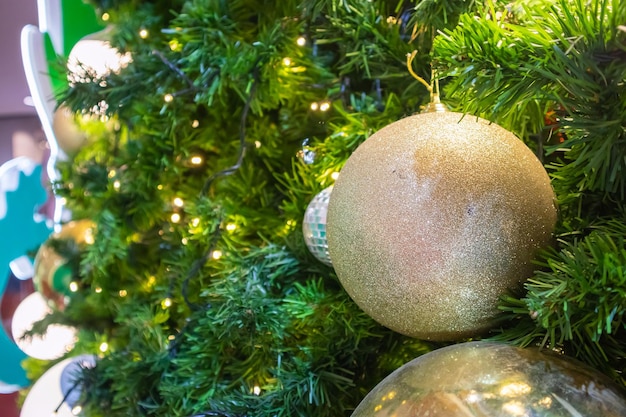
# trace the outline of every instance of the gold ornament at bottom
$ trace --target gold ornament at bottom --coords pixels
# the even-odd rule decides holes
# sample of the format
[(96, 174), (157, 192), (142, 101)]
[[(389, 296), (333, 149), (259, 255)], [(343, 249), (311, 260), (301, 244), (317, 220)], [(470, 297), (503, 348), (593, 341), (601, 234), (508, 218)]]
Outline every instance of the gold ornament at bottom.
[(620, 388), (602, 374), (578, 362), (552, 353), (530, 348), (524, 349), (508, 345), (488, 342), (469, 342), (450, 346), (433, 351), (415, 359), (399, 368), (383, 380), (366, 396), (353, 413), (351, 417), (467, 417), (471, 416), (492, 417), (515, 416), (556, 417), (591, 416), (598, 417), (618, 417), (626, 415), (626, 401)]
[(509, 291), (519, 289), (523, 281), (532, 275), (534, 256), (539, 249), (549, 244), (556, 219), (554, 195), (549, 178), (541, 163), (522, 141), (504, 128), (479, 118), (452, 112), (433, 112), (411, 116), (386, 126), (362, 143), (346, 162), (334, 186), (327, 212), (327, 236), (330, 258), (340, 281), (353, 300), (375, 320), (397, 332), (427, 340), (458, 340), (484, 332), (493, 325), (500, 297)]
[(69, 260), (57, 252), (52, 241), (73, 241), (79, 251), (84, 245), (93, 243), (95, 224), (89, 220), (75, 220), (62, 225), (60, 230), (52, 234), (48, 240), (41, 245), (35, 257), (33, 283), (35, 288), (48, 302), (52, 306), (59, 310), (63, 310), (71, 293), (70, 284), (74, 277), (75, 271), (68, 264)]

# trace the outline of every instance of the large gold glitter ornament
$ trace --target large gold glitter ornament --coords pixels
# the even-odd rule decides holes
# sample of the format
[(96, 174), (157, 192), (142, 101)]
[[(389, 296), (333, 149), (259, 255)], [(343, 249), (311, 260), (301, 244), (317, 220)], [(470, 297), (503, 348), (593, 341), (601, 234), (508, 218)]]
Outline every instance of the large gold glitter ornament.
[(56, 251), (51, 243), (54, 240), (71, 240), (77, 245), (77, 249), (84, 247), (84, 245), (93, 243), (95, 225), (92, 221), (84, 219), (69, 222), (63, 225), (59, 231), (52, 234), (48, 241), (44, 242), (39, 249), (35, 258), (33, 282), (35, 288), (48, 302), (52, 306), (60, 310), (64, 309), (67, 302), (67, 298), (71, 294), (70, 285), (73, 278), (73, 270), (68, 265), (68, 260)]
[(341, 171), (330, 199), (327, 218), (328, 247), (332, 263), (343, 286), (356, 303), (375, 320), (400, 333), (428, 340), (456, 340), (479, 334), (494, 324), (499, 298), (509, 290), (519, 289), (521, 283), (533, 273), (532, 261), (538, 249), (549, 244), (556, 219), (554, 195), (549, 178), (541, 163), (522, 141), (504, 128), (479, 118), (452, 112), (434, 112), (415, 115), (390, 124), (366, 140), (350, 157)]
[(572, 417), (576, 416), (617, 417), (626, 415), (626, 402), (621, 389), (604, 375), (576, 361), (535, 349), (524, 349), (502, 344), (483, 342), (468, 342), (442, 348), (421, 356), (402, 366), (383, 380), (366, 396), (353, 413), (352, 417), (509, 417), (522, 416), (545, 417)]

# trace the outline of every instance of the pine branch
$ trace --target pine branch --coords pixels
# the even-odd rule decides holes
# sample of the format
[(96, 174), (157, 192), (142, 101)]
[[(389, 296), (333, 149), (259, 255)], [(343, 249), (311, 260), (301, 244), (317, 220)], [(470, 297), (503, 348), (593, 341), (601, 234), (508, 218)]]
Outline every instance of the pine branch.
[(626, 119), (626, 109), (622, 106), (607, 105), (623, 95), (626, 67), (625, 42), (616, 25), (626, 17), (624, 10), (615, 0), (595, 0), (590, 4), (577, 0), (561, 0), (544, 9), (526, 7), (517, 19), (511, 22), (484, 17), (477, 19), (469, 15), (462, 16), (458, 28), (445, 30), (435, 43), (436, 65), (440, 72), (453, 77), (445, 92), (461, 104), (461, 110), (474, 114), (482, 114), (524, 137), (544, 130), (542, 115), (560, 106), (565, 113), (559, 120), (560, 127), (568, 139), (564, 142), (550, 147), (550, 152), (564, 152), (567, 165), (561, 169), (574, 189), (583, 189), (611, 194), (623, 199), (626, 184), (618, 174), (622, 170), (625, 153), (623, 124)]
[(624, 368), (623, 358), (626, 353), (623, 343), (626, 338), (623, 317), (626, 309), (626, 272), (623, 267), (626, 263), (626, 249), (625, 242), (626, 224), (623, 217), (595, 224), (591, 233), (583, 238), (561, 243), (563, 249), (546, 254), (545, 269), (537, 272), (535, 276), (526, 283), (527, 294), (522, 300), (524, 304), (510, 299), (502, 308), (515, 313), (523, 320), (516, 326), (496, 338), (513, 341), (522, 346), (538, 343), (551, 348), (563, 348), (570, 354), (624, 383), (622, 375)]

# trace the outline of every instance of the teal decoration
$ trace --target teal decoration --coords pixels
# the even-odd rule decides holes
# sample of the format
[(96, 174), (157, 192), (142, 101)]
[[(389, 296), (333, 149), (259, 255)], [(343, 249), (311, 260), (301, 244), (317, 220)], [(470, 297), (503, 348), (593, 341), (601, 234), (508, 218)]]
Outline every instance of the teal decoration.
[(73, 277), (73, 273), (72, 269), (69, 265), (66, 264), (59, 266), (52, 276), (52, 289), (56, 292), (67, 296), (71, 296), (70, 285)]
[[(48, 199), (48, 195), (42, 183), (42, 166), (27, 158), (16, 158), (0, 166), (0, 236), (4, 237), (0, 241), (0, 296), (3, 296), (10, 276), (10, 262), (25, 255), (30, 251), (36, 250), (49, 236), (52, 230), (45, 218), (36, 212)], [(27, 357), (19, 348), (5, 331), (4, 327), (0, 326), (0, 382), (9, 385), (21, 387), (25, 387), (30, 384), (20, 363)]]

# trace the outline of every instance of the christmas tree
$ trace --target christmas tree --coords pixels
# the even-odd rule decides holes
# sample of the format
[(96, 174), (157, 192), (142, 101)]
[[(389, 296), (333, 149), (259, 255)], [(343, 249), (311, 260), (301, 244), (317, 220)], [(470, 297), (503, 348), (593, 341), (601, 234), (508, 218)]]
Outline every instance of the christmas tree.
[[(71, 285), (68, 298), (41, 324), (60, 323), (79, 328), (79, 340), (69, 356), (84, 353), (98, 355), (97, 366), (82, 371), (80, 404), (86, 416), (347, 416), (383, 377), (416, 357), (456, 341), (430, 341), (397, 333), (368, 316), (348, 295), (331, 266), (311, 254), (301, 228), (310, 200), (332, 185), (351, 154), (373, 134), (389, 124), (426, 109), (439, 91), (448, 109), (494, 122), (516, 135), (540, 159), (549, 174), (559, 212), (552, 244), (537, 254), (522, 291), (502, 294), (497, 324), (475, 337), (526, 347), (543, 346), (590, 365), (622, 385), (626, 349), (622, 319), (626, 306), (626, 214), (624, 210), (626, 149), (626, 6), (619, 0), (552, 0), (516, 1), (400, 0), (164, 1), (105, 0), (93, 2), (112, 46), (132, 59), (122, 69), (98, 75), (88, 68), (59, 95), (59, 103), (80, 115), (87, 142), (58, 167), (62, 178), (53, 185), (56, 194), (64, 198), (72, 219), (93, 222), (93, 243), (78, 245), (59, 239), (51, 244), (70, 261)], [(53, 363), (28, 360), (26, 364), (34, 380)]]

